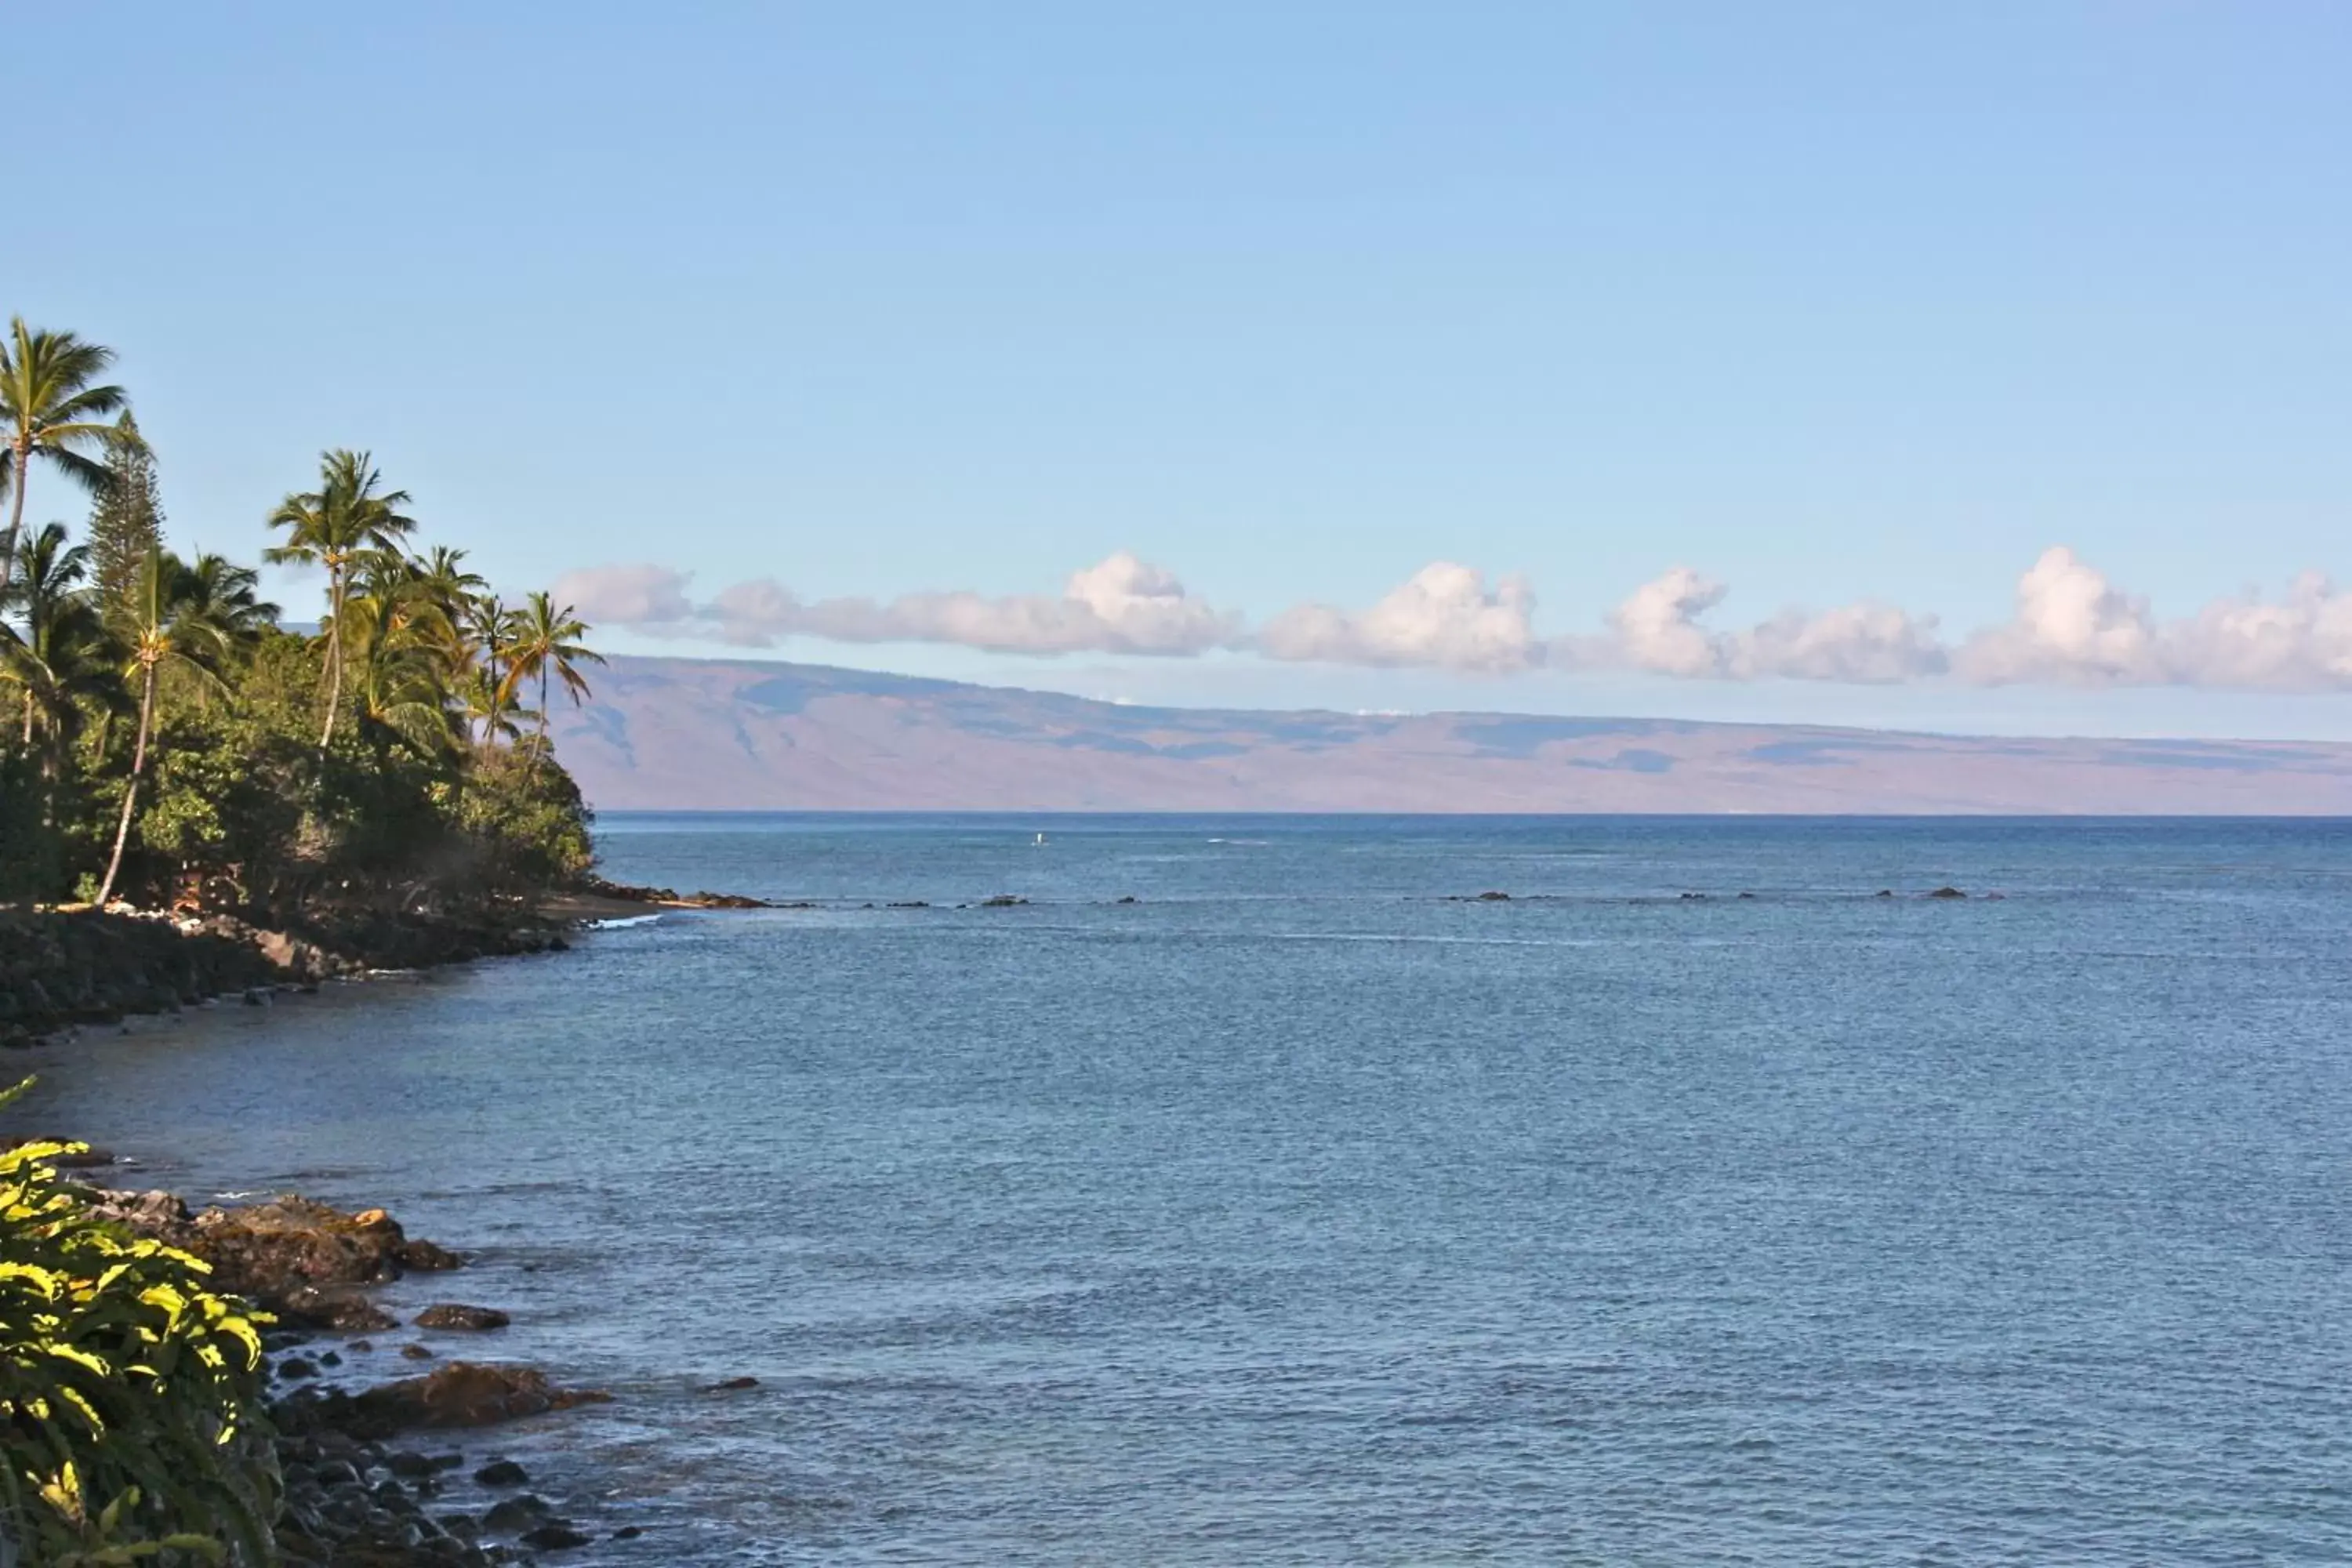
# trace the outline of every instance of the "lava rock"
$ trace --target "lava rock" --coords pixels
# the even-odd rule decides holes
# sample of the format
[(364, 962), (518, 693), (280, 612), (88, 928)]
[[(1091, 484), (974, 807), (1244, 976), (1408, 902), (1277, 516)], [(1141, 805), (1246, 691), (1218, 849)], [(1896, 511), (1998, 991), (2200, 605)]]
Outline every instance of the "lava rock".
[(398, 1321), (350, 1287), (301, 1286), (266, 1300), (280, 1318), (310, 1328), (350, 1332), (373, 1332), (398, 1327)]
[(487, 1465), (476, 1471), (473, 1479), (484, 1487), (500, 1488), (515, 1487), (526, 1484), (530, 1479), (524, 1468), (512, 1460), (501, 1459)]
[(609, 1402), (610, 1395), (598, 1391), (560, 1389), (534, 1368), (454, 1362), (421, 1377), (402, 1380), (366, 1391), (352, 1401), (363, 1417), (390, 1430), (420, 1427), (447, 1428), (478, 1426), (592, 1403)]
[(1936, 889), (1925, 896), (1930, 899), (1940, 900), (1963, 900), (1969, 896), (1958, 888), (1948, 885)]
[(477, 1331), (495, 1330), (509, 1326), (511, 1320), (508, 1313), (493, 1309), (453, 1303), (432, 1305), (417, 1314), (414, 1321), (415, 1326), (427, 1329)]
[(755, 1376), (744, 1375), (729, 1379), (709, 1386), (704, 1391), (709, 1393), (740, 1391), (757, 1387), (760, 1382)]
[(464, 1265), (462, 1258), (427, 1240), (411, 1239), (405, 1242), (401, 1250), (400, 1262), (404, 1268), (414, 1271), (446, 1271), (457, 1269)]

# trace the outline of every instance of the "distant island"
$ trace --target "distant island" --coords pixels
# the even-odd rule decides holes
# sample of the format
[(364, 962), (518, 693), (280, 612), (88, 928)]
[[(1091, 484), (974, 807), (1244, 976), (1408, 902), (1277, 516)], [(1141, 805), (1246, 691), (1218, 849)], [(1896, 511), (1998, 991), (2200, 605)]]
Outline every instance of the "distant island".
[(614, 657), (584, 704), (551, 714), (552, 733), (566, 767), (598, 809), (1900, 814), (2352, 815), (2352, 745), (2320, 742), (1964, 737), (1848, 729), (1478, 712), (1392, 715), (1141, 707), (1043, 692), (777, 661)]

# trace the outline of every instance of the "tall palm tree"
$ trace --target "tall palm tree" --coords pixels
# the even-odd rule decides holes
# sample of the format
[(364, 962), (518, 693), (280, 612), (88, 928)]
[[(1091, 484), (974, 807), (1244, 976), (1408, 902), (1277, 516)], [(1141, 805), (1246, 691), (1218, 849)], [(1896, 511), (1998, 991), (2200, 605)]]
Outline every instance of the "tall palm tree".
[(9, 340), (0, 346), (0, 437), (5, 437), (7, 450), (0, 456), (0, 489), (13, 488), (10, 519), (5, 537), (0, 537), (0, 591), (10, 582), (23, 520), (30, 462), (37, 455), (92, 493), (103, 490), (110, 480), (108, 468), (90, 453), (101, 453), (116, 429), (104, 419), (125, 407), (128, 396), (119, 385), (95, 384), (115, 358), (111, 349), (84, 342), (73, 333), (33, 330), (19, 316), (12, 320)]
[(494, 685), (503, 682), (502, 658), (505, 647), (510, 641), (515, 613), (496, 594), (481, 593), (469, 599), (463, 614), (464, 649), (468, 660), (486, 669)]
[(110, 647), (100, 616), (83, 584), (87, 570), (87, 547), (68, 545), (65, 527), (53, 522), (19, 541), (16, 580), (0, 597), (0, 608), (14, 610), (21, 626), (0, 618), (0, 679), (21, 689), (23, 744), (31, 748), (37, 726), (44, 734), (43, 773), (54, 778), (61, 753), (79, 723), (83, 701), (102, 702), (109, 691)]
[(509, 698), (520, 681), (535, 679), (538, 682), (537, 745), (542, 754), (547, 745), (548, 700), (551, 676), (559, 678), (576, 706), (592, 692), (577, 667), (583, 663), (604, 664), (604, 658), (576, 640), (584, 637), (591, 628), (576, 616), (573, 605), (555, 606), (547, 592), (532, 592), (515, 616), (503, 653), (509, 664), (500, 687)]
[[(159, 674), (166, 666), (185, 669), (206, 686), (226, 689), (218, 664), (240, 638), (228, 618), (236, 614), (235, 606), (206, 595), (218, 590), (226, 579), (252, 578), (248, 570), (223, 565), (205, 578), (168, 552), (152, 546), (142, 569), (123, 628), (131, 648), (122, 674), (139, 685), (139, 720), (132, 763), (110, 861), (95, 903), (103, 909), (117, 880), (148, 759)], [(243, 584), (243, 600), (251, 602), (251, 582)], [(237, 584), (227, 584), (234, 600)]]
[(329, 611), (324, 627), (329, 671), (326, 713), (318, 747), (323, 752), (331, 738), (341, 703), (343, 679), (343, 622), (346, 598), (353, 569), (373, 551), (397, 551), (399, 540), (415, 528), (415, 521), (398, 510), (411, 501), (405, 490), (380, 490), (381, 478), (368, 453), (336, 448), (322, 454), (320, 489), (288, 495), (268, 519), (268, 526), (289, 531), (287, 543), (266, 550), (264, 558), (273, 563), (322, 564), (329, 574)]

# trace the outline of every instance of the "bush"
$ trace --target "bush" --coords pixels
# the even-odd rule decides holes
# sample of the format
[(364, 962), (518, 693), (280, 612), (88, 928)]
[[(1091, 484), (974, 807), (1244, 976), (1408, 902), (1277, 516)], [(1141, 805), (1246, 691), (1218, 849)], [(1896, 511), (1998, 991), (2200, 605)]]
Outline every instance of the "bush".
[[(108, 1564), (266, 1563), (276, 1561), (271, 1529), (279, 1493), (276, 1460), (260, 1413), (261, 1354), (256, 1320), (242, 1303), (206, 1289), (205, 1262), (98, 1218), (50, 1163), (79, 1145), (35, 1142), (0, 1153), (0, 1537), (16, 1543), (26, 1563), (87, 1568)], [(1, 1106), (23, 1092), (30, 1079), (0, 1096)]]
[(477, 752), (474, 771), (455, 800), (457, 825), (472, 845), (477, 875), (488, 887), (501, 891), (522, 891), (568, 885), (586, 873), (593, 860), (593, 817), (573, 778), (553, 760), (527, 742), (511, 748)]

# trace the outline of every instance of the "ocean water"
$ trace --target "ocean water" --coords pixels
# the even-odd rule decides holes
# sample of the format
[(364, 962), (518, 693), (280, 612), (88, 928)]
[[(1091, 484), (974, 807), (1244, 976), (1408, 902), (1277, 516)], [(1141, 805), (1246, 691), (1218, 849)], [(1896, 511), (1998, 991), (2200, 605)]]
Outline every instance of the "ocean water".
[(677, 915), (584, 936), (570, 952), (339, 987), (268, 1008), (219, 1007), (28, 1058), (44, 1080), (19, 1123), (69, 1129), (141, 1158), (148, 1179), (205, 1194), (285, 1187), (394, 1209), (416, 1232), (482, 1255), (469, 1272), (399, 1286), (394, 1310), (447, 1298), (509, 1308), (515, 1327), (473, 1345), (614, 1391), (616, 1403), (468, 1439), (469, 1455), (514, 1454), (572, 1518), (647, 1531), (566, 1559), (604, 1563), (2318, 1563), (2352, 1560), (2352, 824), (1151, 817), (612, 817), (603, 826), (614, 877), (809, 900), (813, 909)]

